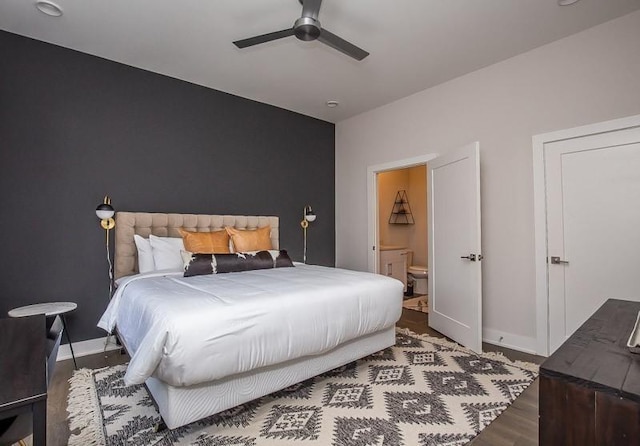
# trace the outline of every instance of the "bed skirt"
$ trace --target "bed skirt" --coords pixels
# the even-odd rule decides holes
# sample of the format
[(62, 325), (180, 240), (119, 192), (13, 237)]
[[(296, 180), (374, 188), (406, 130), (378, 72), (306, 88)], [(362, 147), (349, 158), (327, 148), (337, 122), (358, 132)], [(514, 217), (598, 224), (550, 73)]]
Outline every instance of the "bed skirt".
[(395, 345), (395, 325), (388, 328), (345, 343), (323, 354), (309, 356), (207, 383), (186, 387), (177, 387), (169, 385), (153, 377), (146, 380), (146, 384), (154, 399), (165, 423), (171, 430), (285, 388), (391, 346)]

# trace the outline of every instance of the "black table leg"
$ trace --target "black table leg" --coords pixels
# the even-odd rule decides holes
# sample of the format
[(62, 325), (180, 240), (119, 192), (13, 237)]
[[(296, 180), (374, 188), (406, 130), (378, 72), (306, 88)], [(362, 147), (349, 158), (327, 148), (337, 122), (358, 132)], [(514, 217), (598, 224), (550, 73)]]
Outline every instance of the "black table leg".
[(72, 343), (69, 332), (67, 328), (66, 320), (64, 314), (60, 314), (63, 325), (63, 328), (67, 338), (72, 356), (74, 364), (74, 367), (77, 371), (77, 364), (72, 345)]
[(33, 446), (46, 446), (47, 402), (46, 398), (34, 403), (32, 407), (33, 409)]

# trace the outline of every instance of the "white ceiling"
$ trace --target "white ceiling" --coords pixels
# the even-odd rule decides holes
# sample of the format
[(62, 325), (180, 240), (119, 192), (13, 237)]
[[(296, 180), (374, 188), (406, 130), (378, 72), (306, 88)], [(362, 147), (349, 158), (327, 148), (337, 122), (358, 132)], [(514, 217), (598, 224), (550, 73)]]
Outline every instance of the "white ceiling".
[[(53, 0), (63, 8), (64, 16), (56, 18), (47, 16), (35, 9), (35, 0), (0, 0), (0, 29), (12, 32), (284, 108), (332, 122), (336, 122), (601, 23), (639, 9), (640, 0), (582, 0), (572, 6), (560, 7), (555, 0), (324, 0), (319, 18), (322, 26), (370, 52), (370, 57), (358, 62), (318, 42), (302, 42), (292, 37), (242, 50), (236, 48), (231, 41), (290, 27), (302, 11), (297, 0)], [(340, 106), (331, 110), (325, 104), (327, 100), (339, 100)]]

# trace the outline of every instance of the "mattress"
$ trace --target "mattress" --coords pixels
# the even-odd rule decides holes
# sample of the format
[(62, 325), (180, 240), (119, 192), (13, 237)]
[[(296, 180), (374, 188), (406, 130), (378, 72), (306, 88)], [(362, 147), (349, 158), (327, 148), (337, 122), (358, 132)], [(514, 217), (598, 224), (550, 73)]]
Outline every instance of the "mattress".
[(183, 278), (179, 273), (155, 273), (131, 276), (122, 280), (98, 326), (110, 332), (117, 327), (132, 356), (125, 378), (125, 384), (140, 384), (152, 376), (172, 386), (190, 386), (282, 363), (293, 359), (324, 353), (348, 341), (392, 327), (401, 315), (403, 289), (402, 282), (380, 275), (334, 268), (297, 264), (292, 268), (280, 268)]

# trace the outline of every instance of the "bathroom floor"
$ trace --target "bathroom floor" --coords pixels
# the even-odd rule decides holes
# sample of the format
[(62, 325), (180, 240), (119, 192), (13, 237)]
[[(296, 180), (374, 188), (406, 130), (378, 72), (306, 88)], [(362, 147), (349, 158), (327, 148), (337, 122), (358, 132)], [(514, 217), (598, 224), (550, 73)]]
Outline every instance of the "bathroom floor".
[(428, 313), (428, 295), (419, 295), (415, 294), (411, 297), (406, 298), (403, 302), (403, 307), (410, 310), (419, 311), (424, 313)]

